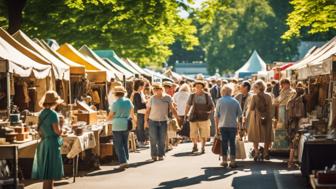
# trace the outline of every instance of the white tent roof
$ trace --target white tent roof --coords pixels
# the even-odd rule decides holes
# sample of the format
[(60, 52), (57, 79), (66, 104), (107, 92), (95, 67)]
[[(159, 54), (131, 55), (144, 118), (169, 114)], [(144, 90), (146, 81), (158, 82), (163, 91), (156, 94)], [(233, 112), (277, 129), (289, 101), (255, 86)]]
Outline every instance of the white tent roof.
[(331, 73), (333, 57), (335, 57), (336, 55), (336, 37), (334, 37), (334, 38), (319, 48), (315, 48), (307, 53), (304, 58), (300, 60), (294, 65), (288, 68), (288, 70), (297, 70), (299, 74), (298, 79), (305, 79), (309, 77), (310, 76), (322, 75)]
[[(0, 58), (6, 61), (0, 61), (0, 72), (8, 72), (19, 75), (21, 77), (26, 77), (33, 76), (38, 79), (43, 79), (49, 76), (50, 76), (51, 66), (49, 65), (44, 65), (37, 62), (36, 62), (24, 54), (22, 53), (1, 37), (0, 38)], [(1, 27), (0, 30), (4, 31)], [(6, 65), (6, 62), (8, 62), (8, 65)]]
[(244, 73), (249, 74), (256, 73), (260, 71), (266, 71), (266, 64), (259, 55), (255, 49), (254, 51), (246, 63), (239, 69), (235, 72), (236, 76), (239, 76), (239, 74), (243, 74)]
[(70, 78), (70, 70), (69, 66), (55, 57), (43, 48), (41, 47), (32, 40), (25, 34), (21, 31), (20, 30), (13, 34), (13, 36), (14, 38), (23, 45), (33, 51), (37, 53), (48, 61), (53, 65), (53, 69), (55, 70), (55, 78), (60, 79), (69, 80)]

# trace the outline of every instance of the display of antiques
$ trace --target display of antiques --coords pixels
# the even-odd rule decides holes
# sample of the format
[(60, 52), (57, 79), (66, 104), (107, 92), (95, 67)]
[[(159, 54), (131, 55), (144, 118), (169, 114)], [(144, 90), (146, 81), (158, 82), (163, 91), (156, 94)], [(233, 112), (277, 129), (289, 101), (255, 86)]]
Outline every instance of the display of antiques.
[(83, 101), (77, 101), (76, 104), (75, 109), (73, 113), (77, 118), (78, 121), (84, 121), (88, 124), (90, 125), (91, 124), (97, 123), (97, 111), (96, 111), (89, 107), (90, 106)]

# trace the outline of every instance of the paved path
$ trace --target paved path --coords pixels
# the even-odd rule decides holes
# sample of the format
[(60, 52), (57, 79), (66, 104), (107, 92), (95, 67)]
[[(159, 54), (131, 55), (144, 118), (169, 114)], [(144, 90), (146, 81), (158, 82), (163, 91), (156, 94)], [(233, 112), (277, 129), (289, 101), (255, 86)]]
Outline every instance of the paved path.
[[(105, 165), (101, 166), (101, 170), (88, 173), (83, 177), (79, 177), (74, 184), (68, 179), (56, 182), (57, 188), (72, 189), (109, 189), (113, 188), (122, 189), (134, 188), (139, 189), (162, 188), (216, 188), (255, 189), (284, 189), (291, 188), (298, 189), (309, 188), (298, 170), (287, 170), (286, 165), (282, 160), (274, 159), (271, 161), (260, 163), (256, 163), (251, 160), (240, 161), (238, 169), (224, 169), (219, 166), (218, 156), (213, 155), (210, 151), (211, 147), (207, 145), (206, 154), (200, 155), (193, 155), (188, 152), (191, 150), (191, 143), (180, 144), (180, 145), (171, 151), (167, 153), (164, 161), (152, 162), (149, 159), (150, 155), (148, 150), (143, 150), (139, 153), (131, 153), (130, 168), (124, 171), (117, 170), (115, 165)], [(25, 187), (29, 189), (41, 188), (41, 184), (39, 183)], [(251, 146), (247, 143), (247, 147)]]

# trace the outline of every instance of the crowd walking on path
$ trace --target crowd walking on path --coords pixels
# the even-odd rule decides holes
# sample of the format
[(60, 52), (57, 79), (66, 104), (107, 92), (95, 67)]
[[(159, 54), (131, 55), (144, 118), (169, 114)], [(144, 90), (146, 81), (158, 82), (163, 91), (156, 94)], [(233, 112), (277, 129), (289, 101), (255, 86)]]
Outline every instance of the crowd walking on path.
[[(119, 82), (112, 83), (108, 95), (109, 109), (108, 120), (111, 120), (114, 146), (121, 170), (128, 168), (128, 161), (130, 157), (128, 147), (129, 133), (135, 131), (138, 148), (150, 147), (150, 158), (154, 161), (163, 161), (166, 151), (170, 149), (173, 139), (182, 142), (191, 141), (190, 153), (205, 154), (205, 143), (216, 137), (221, 138), (220, 154), (223, 158), (219, 166), (235, 168), (239, 165), (236, 160), (239, 149), (236, 141), (248, 141), (253, 143), (253, 149), (252, 158), (256, 161), (270, 159), (269, 151), (274, 140), (274, 128), (278, 122), (291, 125), (289, 132), (290, 154), (288, 166), (292, 168), (294, 150), (297, 143), (294, 136), (297, 131), (298, 118), (304, 116), (305, 105), (302, 96), (305, 92), (305, 87), (302, 83), (294, 89), (289, 80), (284, 79), (279, 82), (266, 83), (262, 80), (251, 81), (253, 80), (238, 81), (234, 79), (230, 81), (219, 79), (214, 79), (209, 82), (200, 76), (194, 82), (184, 81), (177, 83), (167, 81), (156, 83), (151, 83), (145, 79), (137, 79), (128, 84), (126, 88)], [(52, 109), (61, 101), (55, 91), (48, 91), (43, 99), (42, 104), (44, 108), (39, 117), (39, 129), (43, 140), (38, 146), (34, 162), (33, 178), (45, 180), (45, 186), (52, 187), (52, 180), (59, 179), (63, 176), (62, 158), (59, 150), (62, 143), (58, 117)], [(290, 112), (284, 115), (279, 112)], [(264, 144), (262, 149), (260, 143)]]

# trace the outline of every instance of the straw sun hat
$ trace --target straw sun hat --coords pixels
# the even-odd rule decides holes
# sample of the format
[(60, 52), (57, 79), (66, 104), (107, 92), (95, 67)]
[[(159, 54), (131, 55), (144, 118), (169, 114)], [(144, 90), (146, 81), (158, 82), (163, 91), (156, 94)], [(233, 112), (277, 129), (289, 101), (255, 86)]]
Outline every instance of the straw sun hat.
[(165, 87), (167, 86), (168, 87), (172, 87), (173, 85), (174, 84), (170, 81), (165, 81), (161, 84)]
[(122, 86), (115, 86), (115, 88), (113, 90), (114, 95), (116, 93), (124, 93), (125, 94), (127, 92), (125, 88)]
[(62, 100), (61, 98), (57, 93), (57, 92), (50, 90), (46, 92), (46, 93), (41, 100), (39, 104), (40, 104), (41, 107), (44, 107), (46, 105), (50, 105), (52, 106), (60, 104), (64, 102), (63, 98)]
[(152, 86), (153, 89), (163, 89), (162, 85), (159, 83), (153, 83)]
[(196, 80), (194, 81), (194, 85), (195, 87), (198, 83), (199, 84), (203, 85), (203, 89), (206, 85), (206, 84), (204, 80)]

